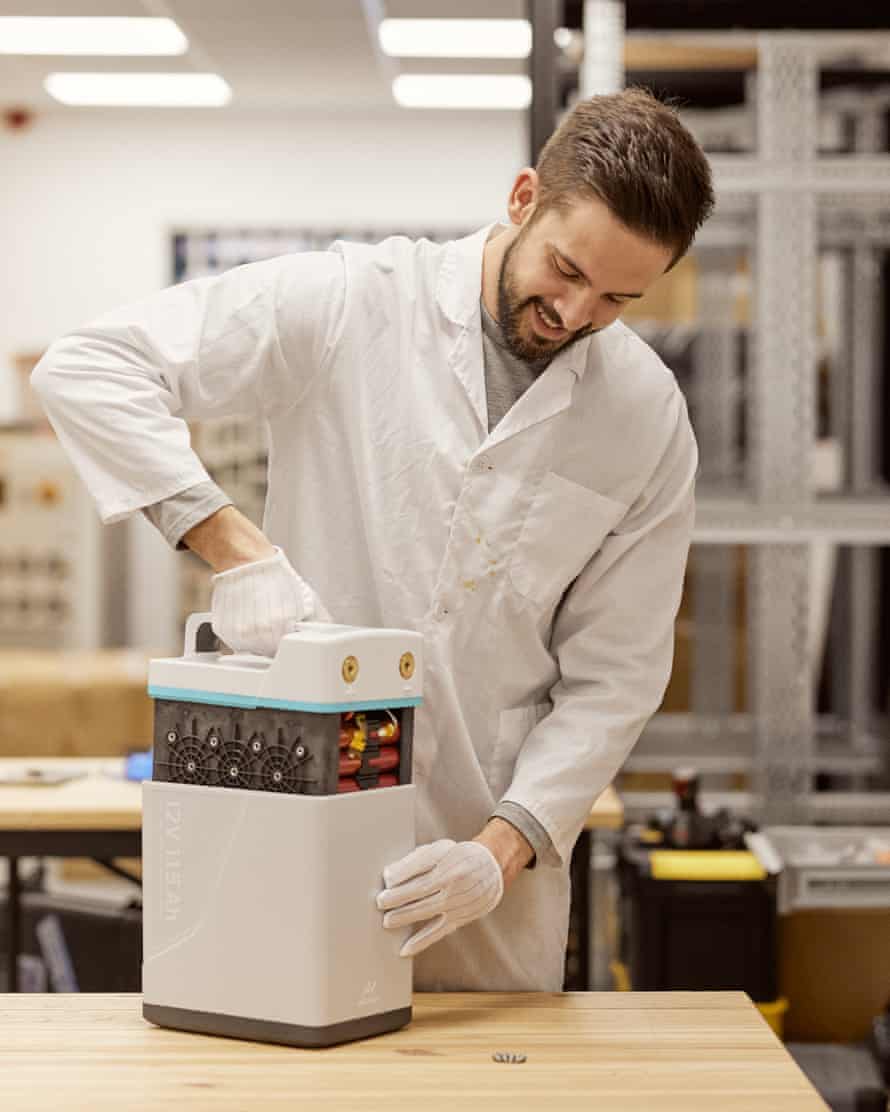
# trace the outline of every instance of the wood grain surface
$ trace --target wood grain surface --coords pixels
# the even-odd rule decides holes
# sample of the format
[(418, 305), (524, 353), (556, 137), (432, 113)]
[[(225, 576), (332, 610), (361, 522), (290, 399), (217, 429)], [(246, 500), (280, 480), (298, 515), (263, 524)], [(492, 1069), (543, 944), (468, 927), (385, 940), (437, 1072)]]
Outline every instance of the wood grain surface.
[[(123, 779), (124, 759), (106, 758), (40, 758), (36, 759), (2, 758), (0, 762), (0, 830), (61, 830), (70, 829), (132, 830), (141, 827), (141, 784)], [(70, 771), (77, 777), (65, 783), (40, 785), (11, 785), (3, 782), (4, 777), (30, 769)]]
[[(260, 1112), (267, 1109), (320, 1109), (329, 1112), (387, 1112), (410, 1108), (425, 1112), (557, 1110), (593, 1112), (815, 1112), (826, 1107), (748, 999), (742, 993), (643, 993), (487, 994), (417, 994), (413, 1022), (404, 1030), (358, 1043), (312, 1051), (176, 1032), (155, 1027), (142, 1020), (139, 995), (0, 995), (0, 1108), (14, 1112), (156, 1112), (160, 1109)], [(491, 1059), (495, 1051), (521, 1052), (528, 1058), (524, 1064), (498, 1064)]]

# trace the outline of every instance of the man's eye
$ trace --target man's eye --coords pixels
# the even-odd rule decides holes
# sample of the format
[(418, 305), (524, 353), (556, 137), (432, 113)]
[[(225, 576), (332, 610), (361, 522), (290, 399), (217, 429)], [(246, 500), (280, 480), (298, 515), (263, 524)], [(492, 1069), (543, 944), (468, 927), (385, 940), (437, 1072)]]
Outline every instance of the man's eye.
[(564, 277), (571, 280), (575, 279), (579, 276), (575, 272), (571, 272), (564, 269), (555, 258), (553, 264), (556, 270)]
[(625, 299), (618, 298), (612, 295), (606, 295), (606, 300), (610, 302), (611, 304), (619, 306), (623, 306), (627, 303)]

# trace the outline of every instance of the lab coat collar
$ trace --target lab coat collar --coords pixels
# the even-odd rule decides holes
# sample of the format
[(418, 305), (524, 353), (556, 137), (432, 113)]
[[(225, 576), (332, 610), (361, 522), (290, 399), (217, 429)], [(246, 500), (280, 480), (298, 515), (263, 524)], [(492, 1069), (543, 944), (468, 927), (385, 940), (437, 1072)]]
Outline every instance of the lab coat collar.
[[(437, 279), (436, 296), (440, 309), (449, 320), (463, 329), (478, 332), (481, 340), (481, 322), (479, 305), (482, 289), (482, 263), (484, 248), (491, 232), (497, 224), (489, 224), (471, 235), (450, 242), (447, 246)], [(546, 373), (555, 368), (570, 370), (578, 380), (583, 378), (589, 358), (591, 344), (597, 339), (591, 335), (554, 358)]]
[(481, 333), (481, 315), (479, 307), (482, 278), (482, 255), (491, 225), (473, 234), (447, 244), (439, 270), (436, 288), (436, 297), (441, 313), (458, 329), (449, 342), (448, 362), (453, 372), (464, 388), (478, 423), (480, 441), (484, 440), (487, 433), (488, 425)]
[(447, 244), (437, 280), (436, 295), (439, 306), (444, 315), (453, 323), (462, 327), (469, 327), (480, 312), (478, 307), (481, 294), (483, 251), (489, 235), (495, 225), (491, 224), (472, 234)]

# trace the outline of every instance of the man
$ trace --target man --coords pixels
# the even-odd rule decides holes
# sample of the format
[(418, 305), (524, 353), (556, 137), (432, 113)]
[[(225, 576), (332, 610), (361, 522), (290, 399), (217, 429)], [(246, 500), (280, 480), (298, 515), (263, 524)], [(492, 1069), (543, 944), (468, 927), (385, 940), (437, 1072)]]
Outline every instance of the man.
[[(570, 907), (568, 865), (573, 845), (597, 795), (608, 785), (662, 698), (671, 667), (673, 633), (692, 524), (696, 448), (681, 394), (669, 370), (617, 317), (685, 252), (713, 203), (707, 160), (673, 113), (640, 90), (580, 102), (547, 144), (536, 168), (521, 171), (508, 198), (509, 223), (442, 246), (395, 237), (375, 247), (338, 244), (329, 252), (291, 255), (184, 284), (112, 314), (52, 346), (32, 380), (107, 523), (143, 509), (173, 543), (183, 542), (214, 567), (213, 627), (231, 648), (273, 653), (280, 637), (302, 618), (421, 630), (425, 639), (425, 701), (416, 718), (417, 850), (387, 869), (379, 901), (385, 927), (407, 932), (402, 953), (416, 955), (415, 986), (427, 990), (560, 990)], [(252, 526), (211, 482), (189, 445), (186, 419), (247, 412), (263, 414), (270, 430), (269, 484), (263, 532)]]

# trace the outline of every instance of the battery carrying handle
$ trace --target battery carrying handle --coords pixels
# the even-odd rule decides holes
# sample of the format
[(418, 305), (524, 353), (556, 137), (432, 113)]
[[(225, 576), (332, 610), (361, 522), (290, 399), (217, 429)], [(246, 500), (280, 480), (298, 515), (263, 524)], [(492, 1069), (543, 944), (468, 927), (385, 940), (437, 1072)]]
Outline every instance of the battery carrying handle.
[(208, 612), (192, 613), (186, 620), (184, 639), (184, 656), (192, 656), (201, 653), (220, 653), (222, 644), (212, 629), (212, 614)]

